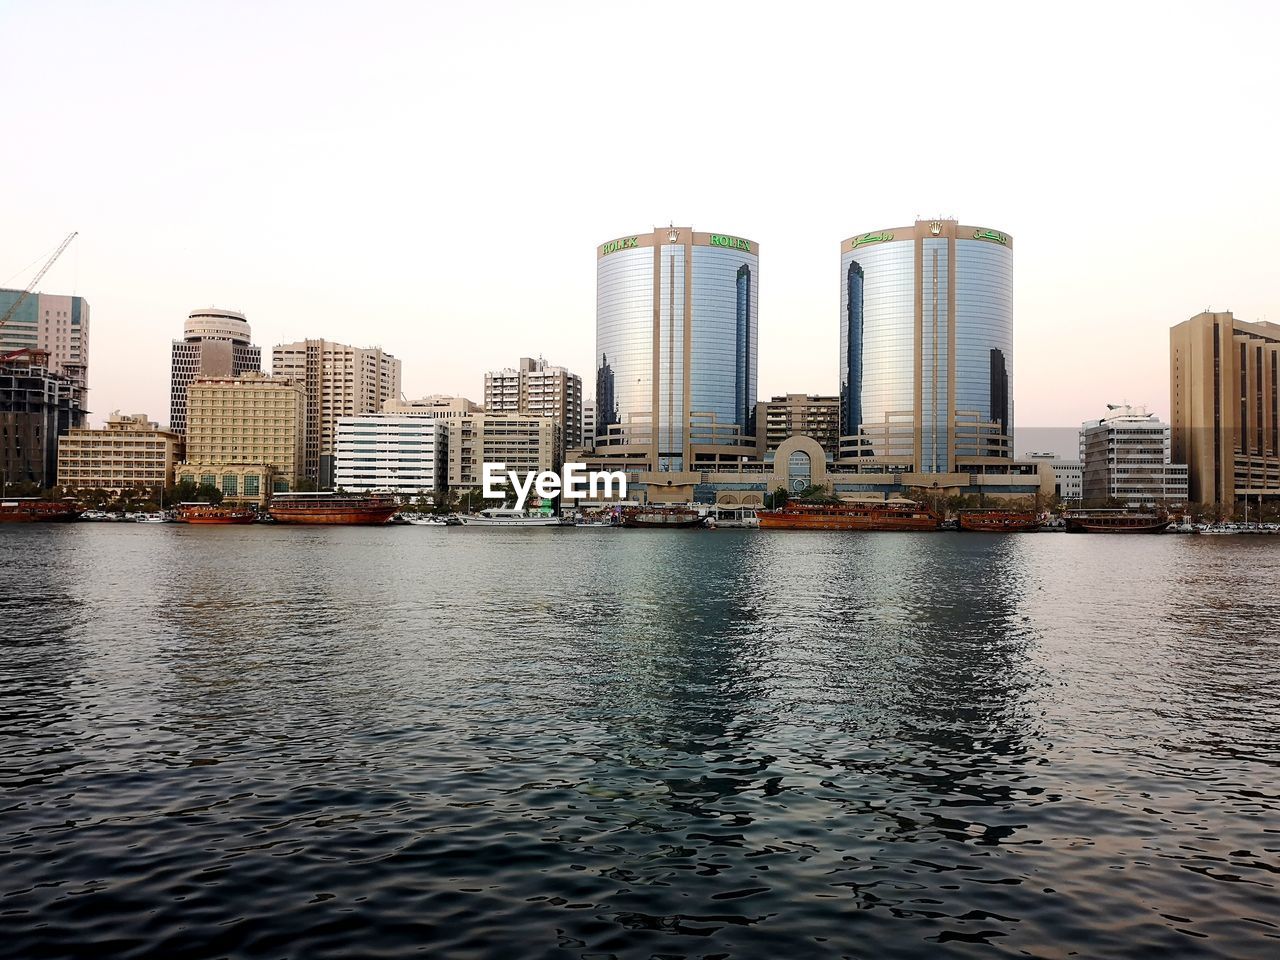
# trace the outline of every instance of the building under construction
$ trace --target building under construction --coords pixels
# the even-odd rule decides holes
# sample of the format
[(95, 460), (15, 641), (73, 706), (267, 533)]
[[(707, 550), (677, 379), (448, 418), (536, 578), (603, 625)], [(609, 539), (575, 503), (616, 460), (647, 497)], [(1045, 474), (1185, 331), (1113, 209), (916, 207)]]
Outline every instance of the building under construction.
[(84, 425), (87, 411), (83, 409), (84, 391), (79, 380), (52, 371), (49, 355), (43, 351), (26, 349), (0, 355), (0, 497), (14, 484), (33, 484), (41, 488), (55, 486), (59, 436)]

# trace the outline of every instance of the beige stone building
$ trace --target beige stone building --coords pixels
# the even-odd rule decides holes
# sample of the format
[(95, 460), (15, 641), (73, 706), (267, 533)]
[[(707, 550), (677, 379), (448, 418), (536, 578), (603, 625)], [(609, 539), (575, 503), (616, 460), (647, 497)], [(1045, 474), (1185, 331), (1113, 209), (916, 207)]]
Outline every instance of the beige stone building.
[(493, 413), (487, 411), (448, 421), (448, 482), (451, 489), (478, 487), (483, 483), (483, 463), (505, 464), (505, 469), (519, 474), (561, 469), (564, 446), (563, 434), (559, 422), (551, 418), (517, 414)]
[(110, 415), (102, 429), (74, 428), (58, 439), (58, 479), (61, 486), (83, 490), (102, 489), (118, 492), (127, 488), (167, 486), (174, 482), (174, 467), (182, 456), (182, 437), (174, 432), (159, 429), (159, 425), (144, 414), (124, 415), (117, 410)]
[(1238, 320), (1229, 312), (1203, 312), (1173, 327), (1170, 332), (1170, 366), (1172, 459), (1189, 465), (1189, 499), (1193, 502), (1233, 506), (1242, 498), (1256, 504), (1259, 498), (1275, 502), (1280, 494), (1280, 325), (1265, 322), (1253, 323)]
[(198, 378), (188, 387), (188, 427), (184, 468), (221, 475), (223, 466), (270, 466), (272, 488), (277, 492), (296, 489), (303, 475), (304, 451), (304, 395), (301, 387), (289, 379), (258, 374), (249, 374), (235, 378)]
[(818, 441), (828, 455), (835, 458), (839, 447), (841, 402), (839, 396), (824, 396), (800, 394), (773, 396), (769, 401), (756, 403), (756, 423), (759, 455), (763, 456), (767, 452), (776, 450), (783, 441), (794, 435), (808, 436)]
[(558, 421), (567, 444), (576, 445), (582, 435), (583, 397), (581, 378), (563, 367), (551, 365), (541, 358), (535, 359), (523, 357), (516, 367), (486, 373), (484, 385), (484, 410), (490, 413), (513, 413), (553, 418)]
[(388, 414), (419, 416), (434, 419), (447, 420), (458, 419), (484, 410), (483, 406), (464, 397), (439, 394), (434, 394), (420, 399), (411, 401), (393, 398), (384, 402), (381, 412)]
[(303, 475), (323, 488), (332, 488), (334, 451), (338, 419), (379, 412), (387, 400), (400, 397), (402, 361), (378, 348), (359, 348), (322, 339), (310, 339), (273, 347), (272, 374), (293, 380), (303, 387), (305, 399), (305, 430)]

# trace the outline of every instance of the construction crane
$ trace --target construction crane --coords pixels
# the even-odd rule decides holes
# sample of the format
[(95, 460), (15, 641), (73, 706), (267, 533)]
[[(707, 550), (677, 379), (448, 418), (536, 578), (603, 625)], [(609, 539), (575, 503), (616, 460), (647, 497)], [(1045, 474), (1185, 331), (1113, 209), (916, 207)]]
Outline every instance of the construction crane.
[(78, 231), (74, 231), (66, 237), (8, 309), (0, 318), (0, 331), (14, 315), (18, 309), (40, 281), (78, 234)]

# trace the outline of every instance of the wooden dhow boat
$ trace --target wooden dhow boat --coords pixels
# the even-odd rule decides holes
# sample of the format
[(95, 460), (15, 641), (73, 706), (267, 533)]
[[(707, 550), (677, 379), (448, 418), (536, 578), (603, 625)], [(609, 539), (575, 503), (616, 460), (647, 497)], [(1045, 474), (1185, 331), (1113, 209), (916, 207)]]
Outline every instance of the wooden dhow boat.
[(941, 529), (942, 517), (929, 507), (908, 499), (897, 498), (886, 500), (790, 500), (781, 509), (756, 511), (761, 529), (790, 529), (888, 532), (903, 531), (936, 531)]

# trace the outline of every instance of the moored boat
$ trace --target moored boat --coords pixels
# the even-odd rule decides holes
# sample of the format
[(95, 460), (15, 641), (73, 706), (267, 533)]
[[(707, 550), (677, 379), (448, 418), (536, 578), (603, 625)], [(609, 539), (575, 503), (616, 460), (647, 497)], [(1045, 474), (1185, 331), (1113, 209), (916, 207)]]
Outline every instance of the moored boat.
[(1094, 511), (1076, 511), (1065, 515), (1067, 532), (1082, 533), (1152, 534), (1163, 533), (1172, 522), (1168, 516), (1152, 513), (1135, 513), (1124, 510), (1098, 510)]
[(706, 518), (696, 510), (688, 507), (672, 506), (637, 506), (624, 508), (621, 512), (621, 526), (631, 528), (644, 528), (667, 529), (688, 528), (702, 525)]
[(532, 513), (521, 509), (501, 508), (491, 508), (463, 518), (465, 525), (532, 527), (561, 526), (564, 522), (561, 517), (547, 513)]
[(397, 511), (399, 506), (395, 498), (387, 496), (322, 492), (318, 493), (282, 493), (273, 495), (266, 510), (273, 521), (280, 523), (318, 525), (385, 525)]
[(907, 499), (893, 499), (884, 501), (806, 500), (790, 500), (781, 509), (756, 511), (762, 529), (786, 529), (884, 531), (936, 531), (941, 529), (942, 517), (927, 506)]
[(247, 507), (213, 505), (208, 503), (181, 503), (177, 509), (177, 520), (184, 523), (197, 524), (244, 524), (256, 522), (257, 517), (256, 512)]
[(985, 509), (961, 510), (958, 515), (958, 526), (960, 530), (974, 532), (1024, 532), (1037, 530), (1042, 522), (1034, 511), (1025, 511)]
[(0, 500), (0, 523), (31, 522), (67, 522), (77, 520), (82, 512), (75, 502), (67, 500), (49, 501), (38, 498), (12, 498)]

